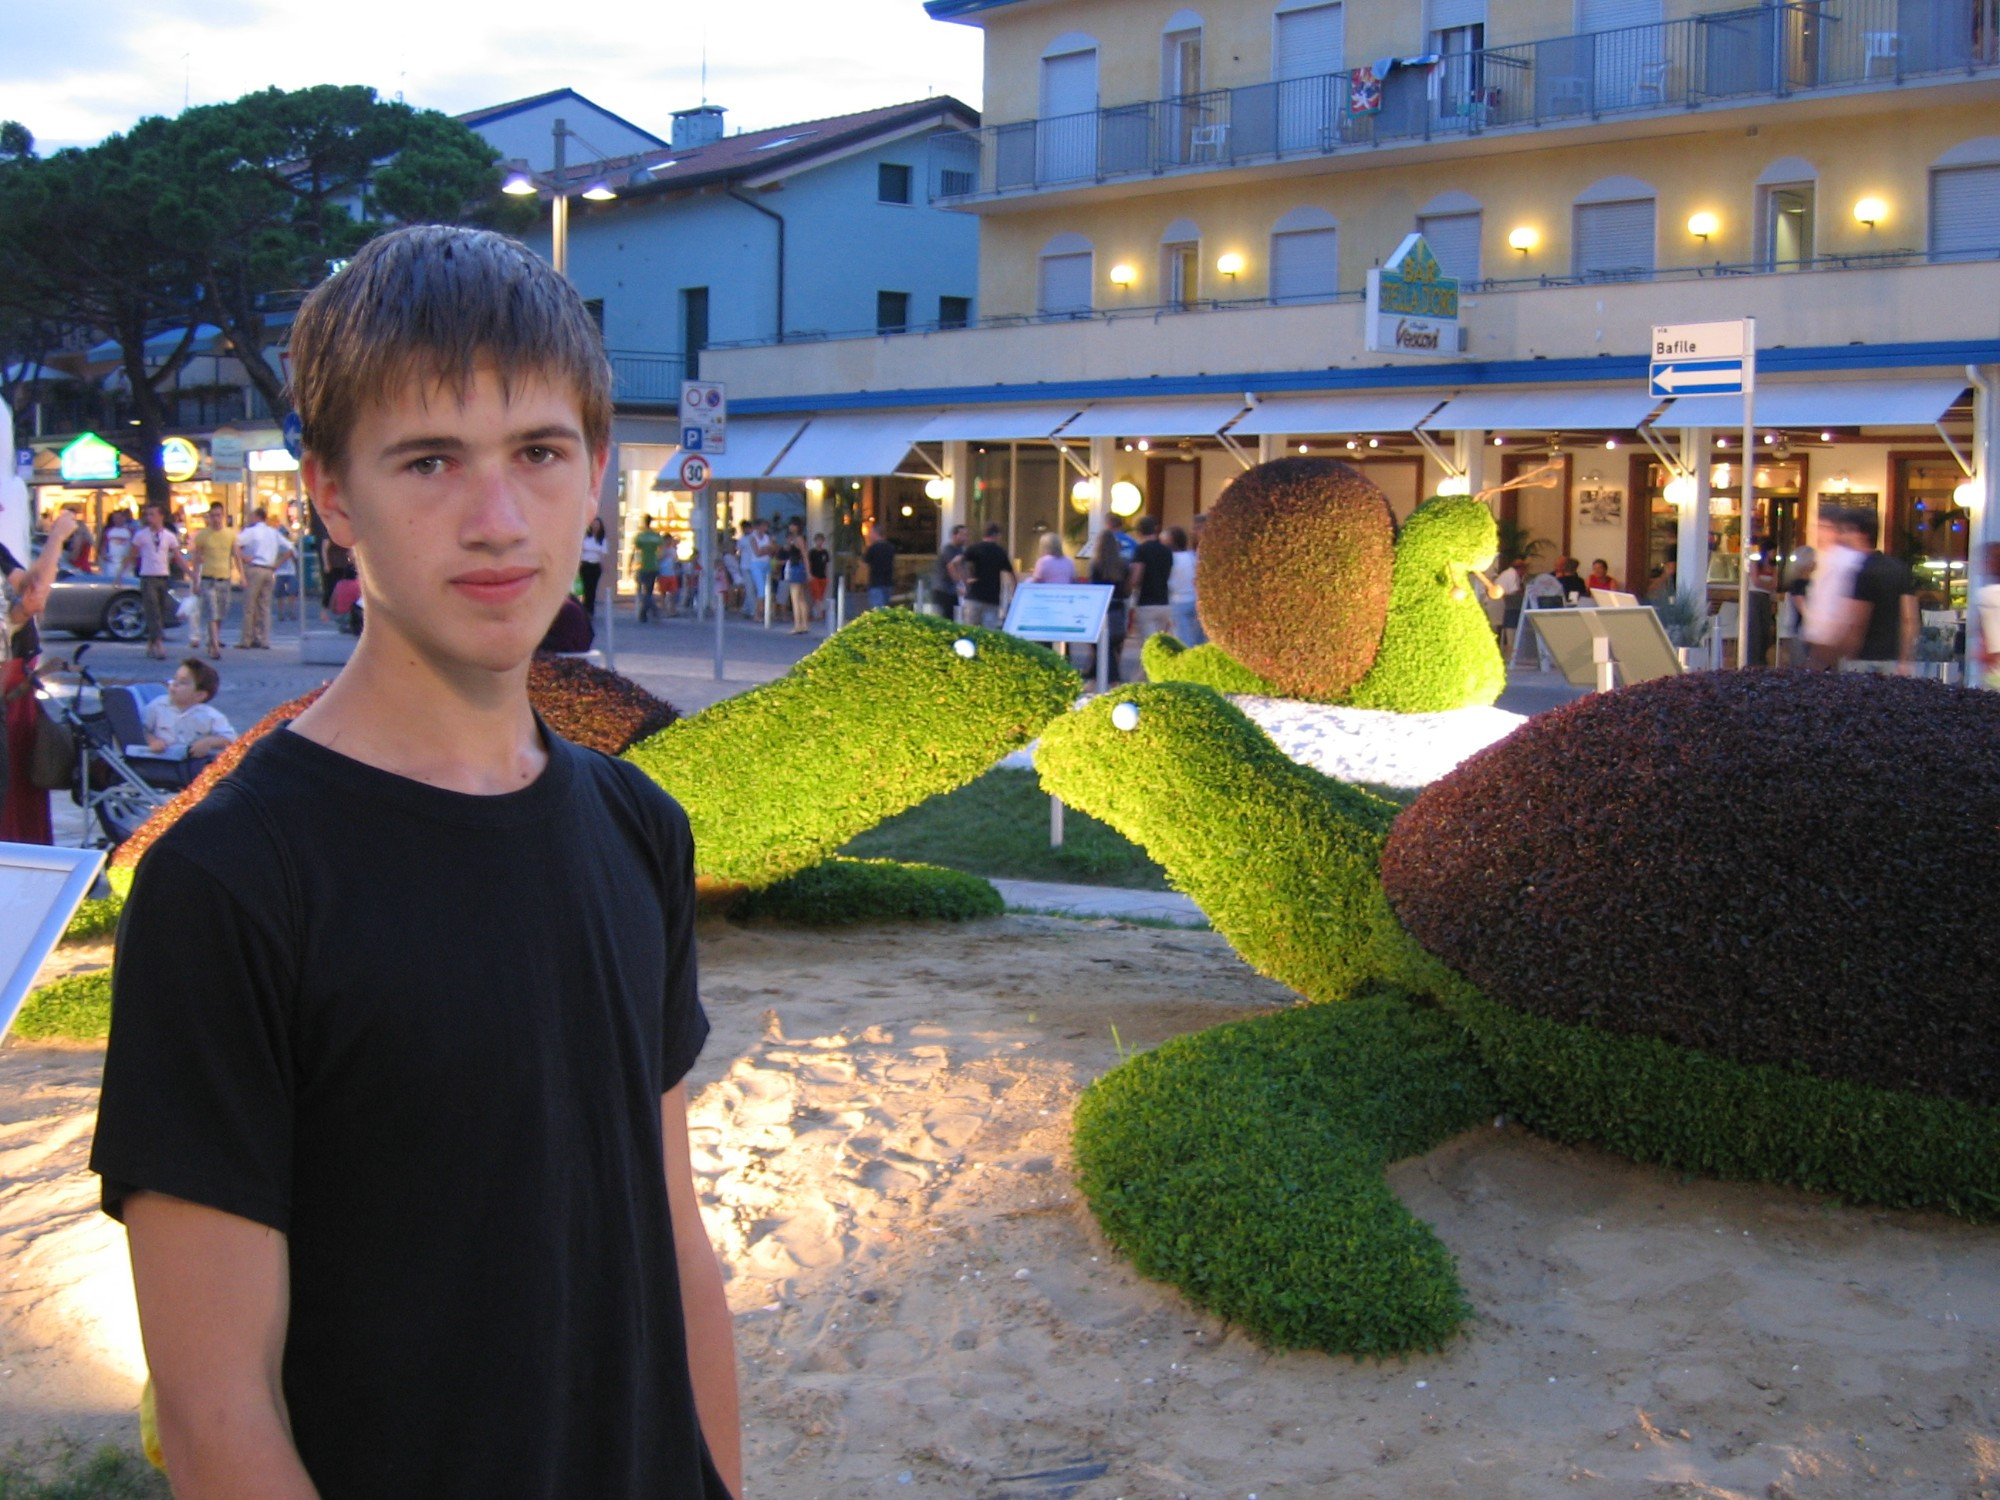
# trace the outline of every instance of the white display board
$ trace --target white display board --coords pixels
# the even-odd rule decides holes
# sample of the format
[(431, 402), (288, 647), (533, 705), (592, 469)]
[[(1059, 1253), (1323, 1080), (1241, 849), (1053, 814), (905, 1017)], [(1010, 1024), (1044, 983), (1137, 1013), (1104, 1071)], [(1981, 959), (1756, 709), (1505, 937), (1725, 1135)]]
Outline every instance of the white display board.
[(1032, 641), (1089, 644), (1099, 641), (1114, 591), (1111, 585), (1023, 584), (1015, 589), (1003, 628), (1006, 633)]
[(75, 911), (94, 883), (104, 860), (103, 851), (5, 843), (0, 845), (0, 1036), (5, 1036), (47, 955), (55, 948)]

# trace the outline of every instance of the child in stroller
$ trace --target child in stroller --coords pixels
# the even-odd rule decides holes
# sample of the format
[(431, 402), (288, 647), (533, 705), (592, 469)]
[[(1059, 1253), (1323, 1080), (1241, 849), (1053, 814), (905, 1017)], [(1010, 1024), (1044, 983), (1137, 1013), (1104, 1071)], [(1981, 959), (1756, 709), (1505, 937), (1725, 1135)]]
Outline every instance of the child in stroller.
[(166, 696), (153, 698), (143, 709), (146, 751), (153, 755), (177, 759), (200, 759), (214, 755), (236, 738), (236, 731), (211, 702), (220, 687), (218, 672), (210, 662), (194, 657), (183, 659), (169, 682)]

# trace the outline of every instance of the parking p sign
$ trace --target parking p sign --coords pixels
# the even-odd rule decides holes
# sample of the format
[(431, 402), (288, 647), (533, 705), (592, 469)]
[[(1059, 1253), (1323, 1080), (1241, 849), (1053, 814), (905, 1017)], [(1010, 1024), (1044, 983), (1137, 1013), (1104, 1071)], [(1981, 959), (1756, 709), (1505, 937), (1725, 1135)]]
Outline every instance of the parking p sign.
[(720, 382), (683, 381), (679, 421), (682, 448), (689, 453), (721, 454), (726, 452), (726, 424), (727, 408), (725, 388)]

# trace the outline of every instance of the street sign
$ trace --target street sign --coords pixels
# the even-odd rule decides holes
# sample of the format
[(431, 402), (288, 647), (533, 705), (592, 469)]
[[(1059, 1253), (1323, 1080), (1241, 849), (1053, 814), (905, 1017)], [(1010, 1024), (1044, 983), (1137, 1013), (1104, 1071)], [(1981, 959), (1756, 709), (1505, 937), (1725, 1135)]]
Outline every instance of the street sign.
[(688, 452), (681, 457), (678, 468), (681, 489), (697, 492), (707, 487), (710, 476), (710, 466), (707, 459), (700, 453)]
[(245, 444), (240, 434), (233, 429), (218, 429), (210, 438), (210, 450), (213, 482), (227, 484), (239, 484), (244, 482), (244, 466)]
[(302, 419), (297, 412), (287, 413), (282, 425), (283, 445), (287, 453), (296, 461), (302, 457), (303, 447), (302, 443), (303, 431)]
[(689, 453), (722, 454), (726, 452), (726, 427), (727, 413), (726, 390), (721, 382), (683, 381), (680, 408), (681, 447)]
[(1722, 322), (1675, 325), (1657, 325), (1653, 328), (1649, 370), (1649, 394), (1660, 397), (1743, 393), (1754, 388), (1754, 343), (1747, 319)]

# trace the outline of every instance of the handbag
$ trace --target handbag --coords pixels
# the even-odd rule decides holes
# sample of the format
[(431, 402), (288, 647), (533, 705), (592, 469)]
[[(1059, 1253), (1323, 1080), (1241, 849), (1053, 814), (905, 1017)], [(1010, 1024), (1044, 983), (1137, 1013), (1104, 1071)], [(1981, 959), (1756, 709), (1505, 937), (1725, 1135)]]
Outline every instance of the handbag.
[(73, 730), (49, 715), (38, 703), (33, 747), (29, 763), (28, 774), (31, 785), (40, 790), (53, 791), (68, 788), (74, 780), (77, 758)]

